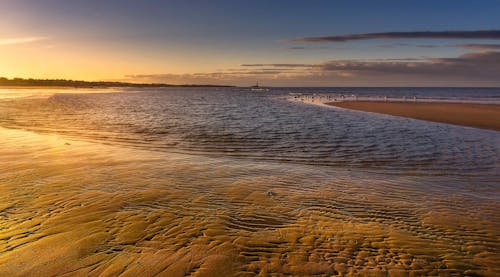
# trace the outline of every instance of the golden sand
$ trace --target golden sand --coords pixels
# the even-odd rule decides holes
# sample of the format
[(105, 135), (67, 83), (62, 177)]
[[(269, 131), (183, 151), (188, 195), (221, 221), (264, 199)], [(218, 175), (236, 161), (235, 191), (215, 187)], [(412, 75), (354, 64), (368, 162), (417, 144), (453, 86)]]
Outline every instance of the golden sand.
[(343, 101), (341, 102), (331, 102), (326, 104), (338, 107), (356, 110), (386, 114), (417, 119), (467, 126), (500, 131), (500, 105), (494, 104), (480, 104), (458, 103), (402, 102), (390, 101), (391, 102), (375, 101)]
[(256, 163), (135, 150), (69, 140), (56, 136), (37, 134), (19, 130), (0, 129), (0, 276), (99, 276), (193, 276), (356, 275), (407, 276), (430, 275), (481, 275), (498, 276), (500, 272), (499, 216), (500, 204), (493, 199), (484, 198), (479, 205), (465, 193), (442, 193), (439, 189), (423, 191), (415, 187), (416, 180), (359, 175), (355, 173), (301, 166)]

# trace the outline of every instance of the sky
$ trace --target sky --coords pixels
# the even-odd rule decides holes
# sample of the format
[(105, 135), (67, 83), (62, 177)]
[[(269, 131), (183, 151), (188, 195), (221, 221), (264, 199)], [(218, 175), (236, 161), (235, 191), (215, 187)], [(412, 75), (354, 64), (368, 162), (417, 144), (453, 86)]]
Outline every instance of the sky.
[(245, 0), (239, 1), (167, 0), (0, 0), (0, 77), (61, 78), (93, 81), (98, 80), (144, 83), (251, 85), (258, 81), (261, 85), (278, 86), (500, 86), (500, 0), (389, 1), (295, 1)]

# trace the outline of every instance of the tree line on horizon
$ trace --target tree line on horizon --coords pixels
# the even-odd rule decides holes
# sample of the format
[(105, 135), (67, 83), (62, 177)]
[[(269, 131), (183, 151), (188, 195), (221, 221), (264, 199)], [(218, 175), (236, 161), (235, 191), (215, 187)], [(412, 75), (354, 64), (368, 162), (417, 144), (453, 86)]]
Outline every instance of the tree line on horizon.
[(51, 79), (15, 78), (9, 79), (4, 77), (0, 77), (0, 86), (30, 86), (53, 87), (83, 87), (87, 88), (98, 87), (232, 87), (225, 85), (213, 85), (209, 84), (203, 85), (188, 84), (182, 85), (167, 84), (161, 83), (137, 83), (119, 82), (97, 81), (83, 81), (79, 80), (57, 79)]

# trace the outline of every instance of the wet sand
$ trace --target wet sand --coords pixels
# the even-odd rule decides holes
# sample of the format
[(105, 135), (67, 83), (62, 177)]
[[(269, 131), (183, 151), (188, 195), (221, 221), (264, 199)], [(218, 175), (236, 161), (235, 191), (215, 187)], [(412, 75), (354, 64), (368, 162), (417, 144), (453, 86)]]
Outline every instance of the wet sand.
[(157, 276), (196, 276), (353, 275), (365, 276), (475, 275), (498, 276), (500, 272), (500, 227), (498, 189), (486, 186), (482, 191), (417, 186), (422, 182), (418, 177), (378, 176), (326, 168), (240, 161), (145, 151), (71, 140), (62, 137), (0, 128), (0, 276)]
[(330, 102), (325, 104), (333, 106), (350, 109), (391, 115), (411, 118), (430, 121), (459, 125), (500, 131), (500, 105), (492, 104), (445, 103), (415, 102), (402, 102), (364, 101), (344, 101), (340, 102)]

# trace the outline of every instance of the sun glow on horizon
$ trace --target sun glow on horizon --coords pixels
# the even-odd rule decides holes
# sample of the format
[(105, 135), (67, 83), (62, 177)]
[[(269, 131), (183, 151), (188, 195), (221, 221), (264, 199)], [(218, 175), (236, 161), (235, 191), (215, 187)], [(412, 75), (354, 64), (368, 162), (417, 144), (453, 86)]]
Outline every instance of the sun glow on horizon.
[[(150, 82), (180, 84), (193, 83), (213, 83), (229, 85), (251, 85), (257, 80), (276, 86), (361, 86), (470, 85), (500, 86), (498, 78), (500, 59), (500, 18), (492, 16), (499, 7), (477, 5), (474, 9), (465, 5), (440, 3), (446, 10), (436, 8), (436, 2), (420, 2), (418, 7), (408, 3), (399, 3), (381, 8), (367, 2), (361, 11), (357, 5), (325, 2), (316, 6), (293, 1), (287, 5), (257, 1), (250, 3), (176, 3), (140, 2), (126, 0), (105, 2), (92, 0), (72, 3), (59, 0), (0, 2), (0, 10), (8, 11), (0, 25), (0, 77), (14, 78), (67, 79), (94, 81)], [(490, 54), (470, 59), (466, 54), (480, 53)], [(433, 66), (415, 66), (416, 62), (425, 63)], [(263, 64), (250, 69), (246, 64)], [(448, 30), (442, 26), (458, 26)], [(395, 17), (393, 11), (399, 11)], [(261, 13), (248, 12), (257, 10)]]

